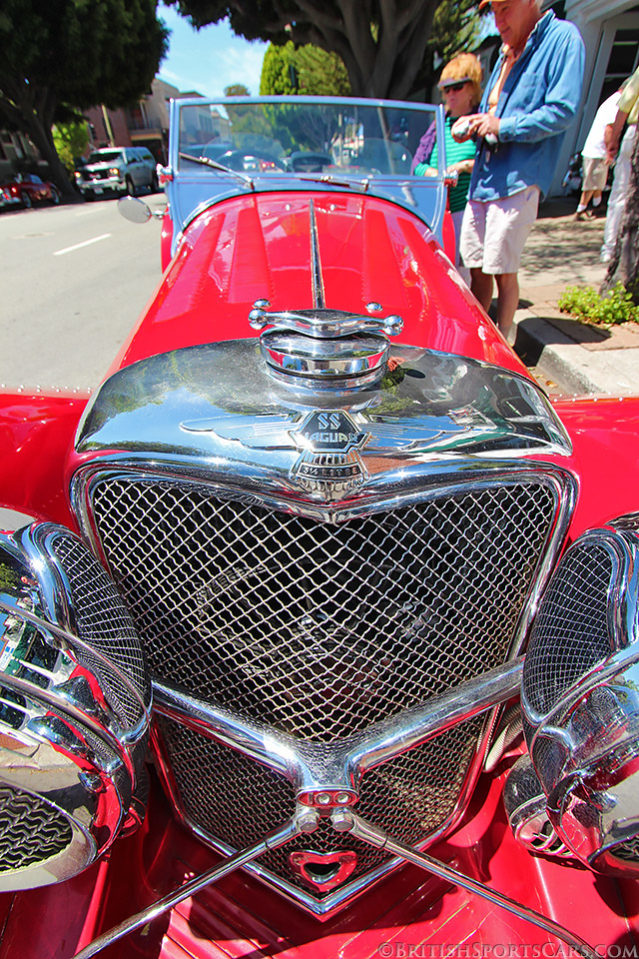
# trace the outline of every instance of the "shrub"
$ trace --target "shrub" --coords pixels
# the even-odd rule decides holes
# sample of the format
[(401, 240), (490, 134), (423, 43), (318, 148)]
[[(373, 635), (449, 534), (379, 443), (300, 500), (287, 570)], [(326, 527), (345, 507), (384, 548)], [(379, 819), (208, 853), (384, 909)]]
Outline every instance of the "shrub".
[(639, 322), (639, 307), (634, 303), (631, 294), (619, 283), (603, 297), (593, 287), (580, 287), (576, 286), (568, 287), (558, 300), (558, 307), (561, 312), (573, 315), (582, 321), (607, 327), (624, 322)]

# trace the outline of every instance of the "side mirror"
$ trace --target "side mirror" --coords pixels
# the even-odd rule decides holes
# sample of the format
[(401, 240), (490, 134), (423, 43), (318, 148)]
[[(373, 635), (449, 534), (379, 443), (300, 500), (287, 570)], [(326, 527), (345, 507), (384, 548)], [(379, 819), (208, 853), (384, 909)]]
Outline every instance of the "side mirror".
[(118, 212), (126, 219), (134, 223), (145, 223), (154, 215), (145, 202), (137, 198), (130, 196), (122, 197), (118, 202)]

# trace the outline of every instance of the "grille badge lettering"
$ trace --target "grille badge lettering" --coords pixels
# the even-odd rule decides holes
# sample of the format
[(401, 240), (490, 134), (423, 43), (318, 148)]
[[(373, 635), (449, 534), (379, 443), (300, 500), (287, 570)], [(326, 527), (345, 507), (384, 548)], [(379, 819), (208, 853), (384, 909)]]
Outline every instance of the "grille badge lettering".
[(317, 410), (310, 413), (296, 429), (289, 432), (301, 455), (291, 470), (291, 478), (307, 492), (327, 502), (337, 500), (351, 493), (363, 484), (369, 475), (359, 454), (371, 437), (371, 433), (360, 430), (352, 417), (343, 410)]

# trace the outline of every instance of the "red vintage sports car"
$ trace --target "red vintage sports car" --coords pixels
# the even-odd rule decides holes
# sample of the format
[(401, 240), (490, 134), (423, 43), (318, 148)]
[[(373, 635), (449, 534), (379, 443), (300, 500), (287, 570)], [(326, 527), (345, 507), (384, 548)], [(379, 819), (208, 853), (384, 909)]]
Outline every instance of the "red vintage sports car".
[(34, 203), (47, 202), (57, 205), (60, 201), (60, 194), (56, 186), (48, 181), (44, 181), (38, 176), (34, 174), (22, 174), (17, 176), (15, 180), (4, 185), (3, 189), (8, 191), (23, 207), (30, 208)]
[[(451, 263), (445, 178), (412, 178), (411, 155), (433, 118), (444, 142), (442, 110), (394, 102), (294, 99), (173, 102), (169, 166), (162, 171), (169, 202), (163, 225), (164, 276), (147, 309), (94, 396), (0, 393), (0, 505), (35, 518), (0, 539), (0, 884), (0, 959), (116, 959), (451, 957), (636, 956), (639, 940), (639, 677), (638, 398), (549, 400), (476, 303)], [(129, 199), (131, 217), (151, 215), (140, 201)], [(218, 141), (233, 147), (214, 159), (208, 147)]]

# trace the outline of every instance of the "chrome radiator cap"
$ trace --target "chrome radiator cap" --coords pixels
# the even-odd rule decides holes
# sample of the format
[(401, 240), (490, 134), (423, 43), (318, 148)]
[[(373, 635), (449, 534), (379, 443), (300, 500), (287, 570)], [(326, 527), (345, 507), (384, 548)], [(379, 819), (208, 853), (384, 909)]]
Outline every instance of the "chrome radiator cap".
[(37, 523), (14, 534), (0, 536), (0, 737), (0, 891), (24, 889), (66, 880), (91, 864), (113, 841), (123, 828), (134, 825), (142, 818), (145, 783), (143, 764), (149, 721), (150, 689), (136, 632), (112, 583), (80, 539), (62, 527)]
[(399, 334), (403, 327), (402, 319), (395, 315), (377, 319), (341, 311), (322, 308), (281, 312), (267, 312), (268, 301), (262, 300), (256, 302), (248, 317), (252, 327), (261, 330), (260, 347), (269, 371), (277, 378), (297, 389), (344, 391), (359, 390), (379, 380), (386, 369), (390, 349), (389, 336)]
[(622, 875), (639, 876), (639, 559), (639, 515), (632, 515), (581, 536), (564, 555), (542, 600), (529, 643), (522, 683), (524, 727), (531, 756), (546, 797), (548, 816), (559, 836), (580, 860), (595, 870)]

